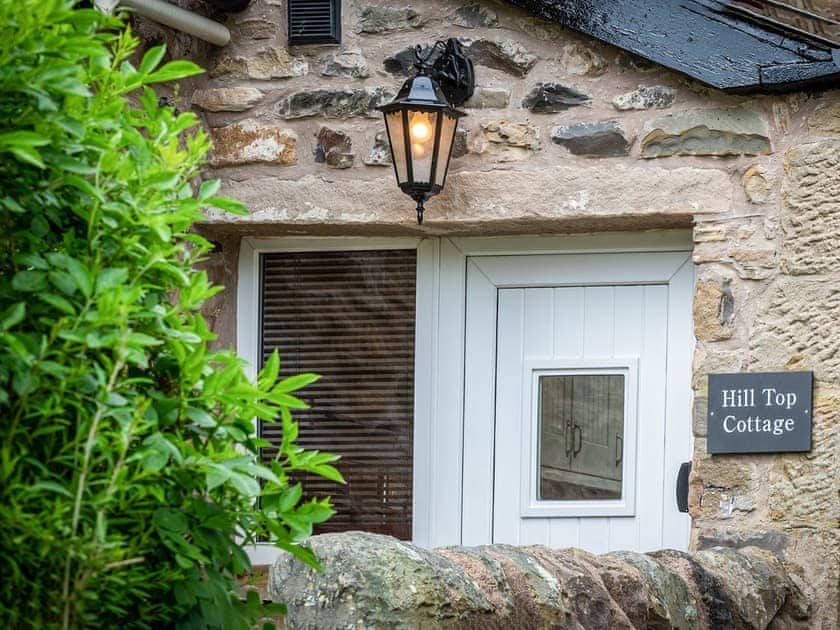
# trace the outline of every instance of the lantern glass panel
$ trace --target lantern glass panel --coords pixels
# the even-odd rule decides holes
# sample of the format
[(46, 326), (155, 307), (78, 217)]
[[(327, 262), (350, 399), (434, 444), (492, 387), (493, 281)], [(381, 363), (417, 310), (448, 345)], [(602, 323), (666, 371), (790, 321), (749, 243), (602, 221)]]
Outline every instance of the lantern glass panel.
[(435, 112), (408, 110), (408, 120), (411, 157), (414, 183), (429, 183), (431, 179), (438, 113)]
[(405, 150), (405, 139), (403, 121), (403, 110), (396, 110), (385, 114), (385, 118), (390, 147), (392, 152), (392, 159), (395, 167), (398, 184), (401, 184), (407, 181), (407, 162)]
[(446, 111), (442, 113), (441, 130), (439, 144), (439, 150), (435, 172), (435, 184), (443, 187), (457, 124), (457, 118)]

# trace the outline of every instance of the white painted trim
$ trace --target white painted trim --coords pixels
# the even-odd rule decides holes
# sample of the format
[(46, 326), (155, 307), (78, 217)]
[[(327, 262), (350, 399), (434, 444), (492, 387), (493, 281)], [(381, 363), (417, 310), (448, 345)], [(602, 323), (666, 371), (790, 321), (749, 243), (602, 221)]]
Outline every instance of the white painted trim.
[(449, 240), (466, 256), (522, 255), (574, 253), (628, 253), (670, 251), (687, 251), (691, 250), (692, 236), (690, 230), (662, 230), (639, 232), (613, 232), (593, 234), (474, 237), (453, 238)]
[[(635, 511), (636, 467), (635, 455), (636, 451), (638, 406), (638, 357), (612, 357), (601, 359), (582, 359), (533, 360), (525, 362), (523, 384), (523, 418), (530, 418), (524, 428), (523, 451), (521, 455), (521, 516), (526, 518), (612, 516), (633, 516)], [(625, 376), (623, 449), (622, 484), (621, 500), (540, 500), (537, 496), (539, 452), (539, 407), (536, 403), (539, 397), (538, 379), (541, 375), (566, 375), (619, 374)]]

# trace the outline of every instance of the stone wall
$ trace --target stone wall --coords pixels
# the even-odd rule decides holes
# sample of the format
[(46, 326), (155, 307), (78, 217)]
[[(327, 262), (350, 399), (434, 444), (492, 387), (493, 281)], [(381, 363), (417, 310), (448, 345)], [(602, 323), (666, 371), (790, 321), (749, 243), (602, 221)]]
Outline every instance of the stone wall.
[[(323, 234), (359, 235), (515, 234), (693, 227), (697, 283), (695, 303), (694, 417), (695, 457), (691, 483), (692, 546), (698, 550), (717, 545), (764, 547), (778, 555), (817, 604), (813, 624), (837, 628), (840, 555), (840, 246), (840, 91), (772, 96), (730, 96), (704, 87), (689, 79), (502, 4), (489, 1), (418, 0), (409, 5), (371, 0), (344, 1), (342, 45), (286, 47), (284, 1), (256, 0), (247, 11), (227, 17), (234, 42), (198, 60), (210, 69), (196, 90), (182, 90), (179, 105), (199, 111), (216, 145), (208, 175), (223, 178), (226, 192), (247, 202), (253, 213), (240, 219), (210, 213), (204, 230), (223, 246), (211, 262), (214, 277), (229, 287), (211, 306), (213, 323), (224, 345), (233, 345), (236, 256), (240, 235)], [(409, 71), (411, 46), (454, 36), (463, 38), (476, 65), (477, 91), (467, 108), (445, 192), (428, 203), (424, 226), (416, 226), (412, 202), (396, 188), (376, 105), (391, 99)], [(815, 371), (814, 451), (799, 455), (708, 456), (705, 443), (706, 373), (717, 371), (806, 369)]]
[(597, 556), (578, 549), (553, 550), (542, 546), (516, 547), (501, 545), (444, 548), (431, 551), (381, 535), (353, 532), (315, 536), (308, 542), (325, 570), (320, 574), (285, 552), (268, 572), (268, 597), (288, 605), (285, 628), (303, 630), (439, 628), (486, 630), (512, 628), (535, 630), (552, 628), (697, 630), (710, 629), (755, 630), (810, 627), (810, 606), (772, 553), (750, 546), (738, 552), (723, 547), (691, 554), (674, 551), (659, 551), (648, 554), (618, 552)]

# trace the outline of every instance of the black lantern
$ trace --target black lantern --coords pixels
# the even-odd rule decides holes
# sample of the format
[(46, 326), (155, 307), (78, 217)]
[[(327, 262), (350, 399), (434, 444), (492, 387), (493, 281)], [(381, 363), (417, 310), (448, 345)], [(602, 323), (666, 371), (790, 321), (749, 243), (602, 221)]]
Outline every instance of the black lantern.
[(422, 223), (425, 201), (441, 191), (444, 185), (457, 126), (457, 120), (466, 114), (454, 108), (471, 97), (474, 87), (472, 63), (464, 54), (458, 41), (450, 38), (447, 43), (437, 42), (423, 58), (419, 45), (416, 50), (418, 74), (406, 81), (394, 101), (379, 108), (384, 115), (396, 177), (401, 190), (416, 201), (418, 223)]

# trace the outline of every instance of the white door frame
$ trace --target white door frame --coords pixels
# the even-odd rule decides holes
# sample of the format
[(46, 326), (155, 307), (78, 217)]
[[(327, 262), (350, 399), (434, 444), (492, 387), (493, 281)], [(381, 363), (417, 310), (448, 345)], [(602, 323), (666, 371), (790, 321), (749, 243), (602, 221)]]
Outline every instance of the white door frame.
[[(491, 538), (482, 539), (472, 525), (472, 516), (491, 509), (485, 484), (465, 483), (464, 464), (478, 473), (485, 472), (488, 485), (492, 486), (493, 467), (481, 453), (492, 452), (493, 434), (474, 419), (494, 417), (492, 400), (473, 401), (470, 409), (465, 409), (465, 388), (473, 388), (486, 379), (495, 379), (495, 348), (483, 348), (479, 368), (465, 372), (466, 338), (477, 331), (466, 330), (467, 262), (471, 257), (522, 255), (649, 252), (684, 252), (690, 261), (691, 235), (687, 230), (619, 232), (590, 235), (444, 238), (310, 237), (242, 238), (238, 266), (236, 344), (238, 355), (247, 361), (248, 376), (255, 377), (259, 363), (260, 254), (272, 252), (417, 248), (416, 332), (415, 337), (414, 471), (413, 543), (428, 547), (457, 544), (482, 544)], [(667, 443), (681, 444), (681, 448), (666, 452), (667, 470), (676, 470), (691, 454), (690, 412), (691, 408), (690, 367), (694, 341), (690, 315), (682, 326), (668, 327), (669, 379), (667, 410), (668, 424)], [(693, 267), (689, 262), (681, 267), (678, 282), (672, 282), (672, 300), (685, 301), (693, 292)], [(495, 290), (471, 286), (471, 300), (479, 299), (487, 306), (487, 316), (495, 318)], [(253, 564), (270, 564), (278, 553), (271, 545), (257, 545), (249, 551)], [(675, 481), (666, 475), (665, 500), (673, 501)]]

